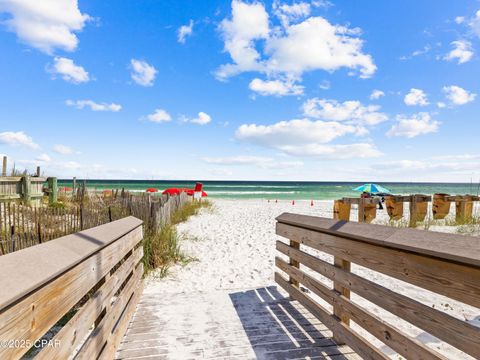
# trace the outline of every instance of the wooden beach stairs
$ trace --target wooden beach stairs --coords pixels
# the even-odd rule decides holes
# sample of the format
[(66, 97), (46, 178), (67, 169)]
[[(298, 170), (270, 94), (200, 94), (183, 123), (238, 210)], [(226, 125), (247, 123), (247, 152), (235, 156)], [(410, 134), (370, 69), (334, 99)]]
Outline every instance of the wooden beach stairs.
[[(214, 292), (157, 294), (142, 291), (142, 222), (134, 217), (129, 217), (0, 257), (0, 359), (18, 359), (25, 355), (39, 359), (199, 359), (203, 358), (218, 359), (385, 359), (398, 353), (409, 359), (446, 359), (433, 344), (446, 343), (455, 347), (455, 359), (480, 358), (480, 327), (408, 296), (401, 289), (378, 281), (385, 275), (392, 283), (411, 284), (421, 290), (443, 295), (447, 300), (473, 308), (480, 321), (480, 238), (341, 221), (286, 213), (278, 217), (276, 231), (283, 239), (278, 241), (275, 280), (279, 286)], [(421, 336), (415, 336), (397, 327), (399, 321), (405, 321), (421, 331)], [(354, 266), (375, 270), (380, 277), (368, 278)], [(378, 311), (364, 305), (359, 296), (378, 307)]]

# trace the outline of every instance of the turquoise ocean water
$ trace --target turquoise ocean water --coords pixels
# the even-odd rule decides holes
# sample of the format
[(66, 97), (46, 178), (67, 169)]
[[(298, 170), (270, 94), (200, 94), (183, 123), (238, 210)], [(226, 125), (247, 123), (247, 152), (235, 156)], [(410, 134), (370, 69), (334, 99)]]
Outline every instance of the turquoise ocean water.
[[(257, 181), (202, 181), (205, 190), (211, 198), (255, 198), (301, 200), (327, 200), (336, 199), (346, 196), (359, 196), (352, 189), (363, 184), (354, 182), (279, 182)], [(389, 189), (396, 194), (420, 194), (447, 193), (452, 195), (459, 194), (472, 194), (477, 195), (479, 191), (479, 184), (453, 183), (378, 183)], [(136, 192), (143, 192), (148, 188), (156, 188), (160, 191), (170, 187), (178, 187), (193, 188), (196, 181), (167, 181), (145, 180), (85, 180), (88, 188), (100, 190), (111, 189), (124, 189)], [(72, 186), (72, 180), (59, 180), (59, 187)]]

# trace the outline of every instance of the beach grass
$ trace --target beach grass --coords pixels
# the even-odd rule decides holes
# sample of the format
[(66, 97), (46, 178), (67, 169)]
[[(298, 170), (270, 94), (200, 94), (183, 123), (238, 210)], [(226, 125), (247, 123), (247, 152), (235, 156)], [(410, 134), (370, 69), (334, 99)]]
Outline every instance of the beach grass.
[(189, 256), (182, 251), (180, 245), (181, 238), (177, 231), (176, 225), (188, 220), (188, 218), (197, 214), (203, 208), (211, 208), (211, 203), (207, 201), (196, 202), (189, 202), (172, 214), (170, 223), (164, 225), (156, 231), (150, 231), (144, 235), (144, 255), (143, 260), (145, 272), (147, 274), (153, 270), (157, 270), (160, 277), (165, 277), (168, 273), (169, 268), (174, 264), (186, 265), (196, 259)]

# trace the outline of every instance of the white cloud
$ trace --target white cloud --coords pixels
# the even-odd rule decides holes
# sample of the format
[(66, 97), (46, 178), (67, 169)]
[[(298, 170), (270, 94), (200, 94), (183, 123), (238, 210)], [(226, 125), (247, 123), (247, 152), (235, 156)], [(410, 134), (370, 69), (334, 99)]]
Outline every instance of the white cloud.
[(331, 159), (341, 159), (364, 158), (372, 158), (379, 157), (383, 155), (373, 144), (367, 143), (355, 143), (353, 144), (336, 145), (312, 144), (299, 145), (297, 146), (287, 145), (282, 148), (283, 151), (288, 154), (298, 156), (307, 156)]
[(151, 65), (144, 61), (139, 60), (135, 59), (131, 59), (131, 70), (132, 68), (131, 76), (132, 80), (139, 85), (144, 86), (152, 86), (154, 82), (157, 72), (154, 66)]
[(459, 40), (451, 42), (453, 49), (443, 58), (448, 61), (458, 60), (458, 64), (462, 64), (467, 62), (471, 60), (474, 54), (471, 42), (466, 40)]
[(354, 126), (335, 122), (313, 121), (306, 119), (293, 119), (295, 120), (283, 121), (270, 125), (244, 124), (237, 129), (235, 134), (237, 139), (264, 146), (276, 148), (281, 148), (287, 145), (301, 145), (307, 143), (328, 143), (336, 138), (350, 133), (354, 133), (356, 129)]
[(171, 115), (166, 111), (162, 109), (159, 108), (155, 110), (154, 113), (147, 115), (146, 118), (149, 121), (157, 123), (168, 122), (172, 120)]
[(404, 103), (409, 106), (425, 106), (429, 104), (426, 93), (422, 90), (421, 89), (411, 88), (409, 92), (404, 98)]
[(177, 39), (179, 43), (183, 44), (186, 42), (186, 38), (192, 35), (193, 31), (193, 28), (194, 24), (193, 20), (190, 20), (188, 25), (182, 25), (178, 30), (177, 35)]
[[(271, 30), (269, 24), (269, 16), (262, 4), (258, 3), (248, 4), (238, 0), (232, 0), (232, 19), (223, 19), (220, 28), (224, 42), (225, 51), (229, 53), (234, 63), (222, 65), (216, 72), (217, 78), (224, 79), (245, 71), (257, 71), (273, 76), (283, 76), (290, 79), (299, 79), (304, 72), (316, 70), (324, 70), (332, 72), (343, 67), (353, 70), (358, 70), (361, 77), (371, 77), (376, 69), (371, 56), (362, 52), (363, 41), (358, 36), (360, 32), (358, 28), (349, 28), (345, 26), (333, 25), (321, 17), (310, 17), (300, 23), (288, 24), (284, 22), (283, 27)], [(306, 16), (308, 12), (304, 6), (281, 8), (277, 6), (275, 11), (287, 16), (288, 22)], [(264, 49), (262, 54), (257, 50), (257, 40), (265, 40)]]
[(418, 56), (423, 55), (428, 53), (432, 50), (432, 46), (430, 44), (426, 44), (422, 49), (419, 49), (414, 51), (409, 55), (400, 57), (400, 60), (408, 60)]
[(109, 104), (105, 103), (97, 103), (91, 100), (75, 100), (77, 101), (70, 100), (66, 100), (66, 105), (75, 107), (78, 109), (82, 109), (86, 107), (88, 107), (93, 111), (106, 111), (117, 112), (121, 110), (122, 106), (118, 104), (113, 103)]
[(209, 164), (229, 166), (246, 165), (252, 165), (264, 169), (280, 169), (298, 167), (304, 166), (302, 161), (279, 161), (275, 159), (269, 157), (251, 156), (234, 156), (232, 157), (206, 157), (202, 159), (204, 161)]
[(371, 56), (362, 52), (363, 41), (358, 37), (359, 29), (352, 29), (338, 25), (333, 25), (321, 17), (311, 17), (300, 23), (291, 25), (285, 29), (285, 34), (271, 37), (267, 42), (265, 51), (270, 57), (267, 62), (268, 72), (289, 74), (289, 76), (300, 77), (305, 71), (322, 70), (332, 72), (343, 67), (359, 71), (362, 78), (372, 77), (376, 69)]
[(0, 132), (0, 144), (15, 146), (25, 146), (30, 148), (35, 149), (39, 148), (39, 145), (34, 142), (33, 139), (22, 131), (14, 132), (9, 131), (5, 132)]
[(440, 108), (445, 108), (446, 106), (447, 105), (443, 102), (437, 102), (437, 107)]
[(258, 93), (263, 96), (273, 95), (275, 96), (298, 95), (303, 94), (304, 87), (299, 85), (294, 84), (292, 81), (270, 80), (263, 80), (256, 78), (250, 82), (249, 86), (250, 90), (254, 91)]
[(326, 90), (330, 89), (331, 85), (331, 84), (328, 80), (324, 80), (319, 84), (319, 88), (323, 89), (321, 90)]
[(369, 97), (372, 100), (377, 100), (382, 97), (386, 95), (385, 94), (383, 91), (376, 89), (375, 90), (374, 89)]
[(85, 24), (90, 18), (87, 14), (82, 14), (78, 6), (77, 0), (2, 0), (0, 3), (0, 13), (5, 12), (11, 14), (3, 22), (11, 32), (15, 32), (18, 37), (21, 41), (46, 53), (51, 54), (57, 48), (62, 50), (71, 51), (75, 50), (78, 44), (78, 39), (75, 33), (82, 30)]
[(480, 37), (480, 10), (478, 10), (472, 18), (468, 20), (468, 25), (474, 34)]
[(293, 21), (297, 21), (302, 19), (310, 15), (311, 11), (311, 4), (304, 2), (293, 3), (292, 5), (285, 4), (281, 4), (278, 0), (274, 0), (272, 8), (273, 6), (274, 13), (280, 20), (283, 26), (286, 27)]
[(224, 19), (220, 24), (220, 28), (224, 42), (224, 50), (229, 53), (234, 63), (223, 65), (217, 70), (216, 74), (217, 78), (224, 79), (244, 71), (260, 70), (262, 66), (258, 62), (260, 55), (255, 48), (254, 40), (268, 38), (269, 32), (268, 15), (263, 5), (259, 3), (248, 4), (237, 0), (233, 0), (231, 5), (232, 7), (232, 16), (231, 20)]
[(397, 115), (397, 124), (393, 125), (387, 133), (388, 137), (397, 136), (411, 138), (424, 134), (430, 133), (437, 132), (439, 126), (439, 122), (432, 119), (429, 113), (422, 112), (408, 116), (404, 115)]
[(44, 153), (36, 157), (36, 161), (47, 163), (51, 162), (52, 159), (51, 158), (48, 154)]
[(463, 105), (468, 103), (474, 101), (476, 94), (468, 91), (458, 86), (452, 85), (450, 86), (444, 86), (443, 89), (443, 93), (444, 91), (446, 97), (450, 102), (451, 104), (456, 105)]
[(460, 24), (464, 23), (465, 19), (465, 17), (461, 16), (456, 16), (458, 17), (455, 17), (454, 21), (456, 22), (454, 23)]
[(205, 125), (211, 122), (211, 116), (204, 112), (199, 112), (197, 117), (189, 120), (189, 122), (200, 125)]
[(75, 151), (71, 147), (64, 145), (60, 144), (56, 144), (55, 146), (54, 144), (53, 150), (57, 153), (64, 155), (69, 155), (74, 153)]
[(323, 120), (334, 121), (342, 121), (353, 124), (375, 125), (388, 119), (387, 115), (379, 111), (381, 106), (375, 105), (369, 105), (365, 106), (361, 104), (361, 102), (352, 100), (341, 103), (335, 100), (314, 98), (306, 101), (302, 106), (304, 114), (309, 117)]
[(239, 140), (262, 146), (279, 150), (287, 154), (297, 156), (312, 156), (316, 157), (342, 159), (351, 158), (374, 157), (382, 155), (373, 145), (367, 143), (347, 144), (337, 144), (333, 145), (328, 143), (339, 137), (349, 134), (355, 134), (359, 129), (355, 126), (332, 121), (328, 122), (318, 120), (314, 121), (306, 119), (294, 119), (296, 120), (283, 121), (270, 125), (245, 124), (240, 126), (236, 131), (235, 136)]
[(61, 57), (55, 57), (53, 66), (47, 66), (47, 70), (52, 74), (61, 76), (63, 80), (76, 84), (84, 83), (90, 81), (89, 73), (81, 66), (75, 64), (72, 59)]

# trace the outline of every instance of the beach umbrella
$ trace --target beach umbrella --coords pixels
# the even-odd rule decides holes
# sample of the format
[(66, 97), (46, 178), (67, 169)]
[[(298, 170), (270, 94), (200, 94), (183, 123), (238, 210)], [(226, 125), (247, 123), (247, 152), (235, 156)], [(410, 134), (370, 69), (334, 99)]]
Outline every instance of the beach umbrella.
[(371, 183), (368, 183), (353, 189), (355, 191), (364, 192), (372, 194), (381, 193), (390, 193), (390, 190), (389, 190), (385, 188), (380, 185)]
[(154, 188), (150, 188), (146, 189), (146, 192), (149, 193), (153, 193), (158, 192), (158, 189)]

